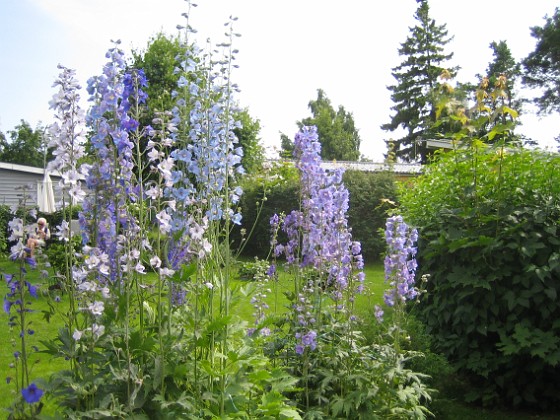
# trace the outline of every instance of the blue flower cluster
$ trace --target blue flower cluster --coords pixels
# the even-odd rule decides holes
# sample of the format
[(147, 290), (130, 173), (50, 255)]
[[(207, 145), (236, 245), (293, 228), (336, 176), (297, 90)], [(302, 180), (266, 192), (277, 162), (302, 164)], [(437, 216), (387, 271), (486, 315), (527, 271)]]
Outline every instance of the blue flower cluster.
[[(60, 72), (59, 77), (53, 85), (60, 87), (50, 102), (50, 107), (55, 110), (56, 121), (49, 126), (49, 147), (54, 148), (53, 154), (54, 158), (48, 165), (48, 171), (58, 171), (62, 177), (58, 185), (60, 189), (71, 197), (73, 205), (82, 202), (86, 194), (82, 187), (82, 175), (77, 168), (77, 163), (85, 154), (85, 114), (79, 106), (80, 97), (79, 93), (80, 87), (75, 77), (75, 71), (59, 65)], [(68, 240), (68, 237), (60, 237), (64, 240)]]
[(136, 201), (136, 192), (133, 186), (133, 170), (134, 166), (133, 153), (134, 146), (128, 133), (138, 127), (138, 122), (127, 114), (132, 105), (145, 102), (146, 94), (141, 90), (147, 83), (143, 73), (137, 70), (126, 74), (126, 65), (123, 51), (116, 45), (105, 54), (109, 60), (104, 66), (102, 75), (90, 78), (88, 82), (88, 93), (93, 104), (87, 116), (87, 122), (94, 132), (91, 141), (96, 158), (92, 165), (84, 164), (81, 168), (86, 177), (86, 184), (91, 193), (83, 202), (83, 210), (79, 215), (84, 243), (95, 242), (95, 247), (88, 248), (89, 252), (86, 256), (86, 262), (89, 270), (99, 272), (100, 281), (117, 280), (117, 274), (134, 270), (144, 274), (144, 267), (140, 263), (140, 249), (128, 249), (131, 242), (131, 237), (138, 237), (140, 229), (135, 217), (130, 214), (127, 205), (128, 201)]
[[(357, 280), (356, 292), (362, 292), (364, 276), (362, 272), (364, 265), (359, 242), (353, 242), (346, 213), (349, 205), (348, 191), (344, 186), (342, 180), (343, 170), (328, 171), (321, 167), (320, 148), (316, 127), (304, 127), (296, 136), (294, 154), (297, 167), (300, 171), (302, 191), (302, 209), (293, 211), (284, 218), (282, 229), (287, 234), (288, 240), (286, 244), (277, 244), (274, 249), (276, 257), (284, 253), (289, 264), (298, 261), (302, 266), (310, 266), (327, 276), (327, 285), (334, 287), (336, 300), (341, 298), (339, 292), (347, 289), (353, 280)], [(276, 224), (278, 216), (274, 215), (271, 224)], [(354, 278), (355, 269), (359, 270)]]
[[(176, 102), (171, 123), (176, 127), (172, 137), (175, 148), (165, 160), (162, 155), (156, 156), (160, 161), (158, 167), (167, 180), (163, 195), (177, 205), (159, 213), (160, 225), (168, 226), (169, 232), (180, 232), (188, 239), (188, 254), (202, 258), (211, 251), (211, 244), (204, 235), (212, 221), (227, 220), (240, 225), (241, 215), (233, 210), (243, 192), (239, 186), (232, 186), (236, 175), (244, 172), (241, 164), (242, 148), (238, 146), (238, 140), (233, 131), (239, 124), (233, 119), (231, 90), (221, 77), (222, 70), (214, 71), (212, 61), (205, 56), (197, 57), (199, 53), (197, 47), (185, 45), (185, 56), (178, 57), (179, 66), (175, 72), (180, 75), (177, 90), (173, 92)], [(185, 109), (190, 109), (187, 117)]]
[(417, 267), (417, 262), (415, 258), (417, 249), (414, 245), (418, 238), (418, 233), (416, 229), (412, 229), (406, 224), (401, 216), (394, 216), (387, 219), (385, 235), (387, 246), (387, 254), (384, 260), (385, 278), (391, 287), (384, 293), (384, 300), (387, 305), (391, 307), (398, 303), (413, 299), (418, 295), (418, 291), (415, 285), (415, 275)]
[[(362, 293), (365, 276), (363, 272), (364, 265), (360, 242), (354, 242), (348, 225), (347, 212), (349, 204), (348, 190), (344, 186), (342, 180), (343, 170), (328, 171), (321, 167), (321, 148), (316, 127), (303, 127), (295, 137), (294, 155), (300, 174), (302, 193), (301, 210), (294, 210), (283, 219), (281, 227), (288, 237), (286, 244), (278, 244), (273, 240), (274, 253), (276, 257), (284, 255), (288, 263), (311, 268), (317, 273), (320, 279), (319, 284), (306, 284), (297, 297), (297, 301), (294, 306), (297, 316), (300, 329), (295, 337), (300, 341), (295, 350), (300, 354), (306, 346), (314, 350), (316, 333), (311, 327), (315, 321), (308, 308), (314, 304), (310, 296), (317, 293), (320, 287), (329, 291), (338, 311), (346, 310), (345, 304), (354, 300), (354, 293)], [(273, 215), (270, 223), (274, 231), (280, 222), (278, 215)], [(349, 298), (346, 303), (344, 297)]]

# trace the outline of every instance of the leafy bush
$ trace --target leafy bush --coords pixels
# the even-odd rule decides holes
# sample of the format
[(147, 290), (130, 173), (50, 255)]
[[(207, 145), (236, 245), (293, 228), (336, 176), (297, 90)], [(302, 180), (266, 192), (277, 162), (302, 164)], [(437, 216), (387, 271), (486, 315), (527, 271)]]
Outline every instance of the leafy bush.
[(8, 251), (8, 243), (7, 238), (9, 237), (8, 232), (8, 223), (13, 217), (10, 211), (10, 207), (5, 205), (0, 205), (0, 255)]
[(489, 404), (497, 401), (543, 407), (559, 403), (560, 397), (556, 391), (560, 385), (560, 257), (558, 231), (560, 216), (560, 184), (557, 172), (560, 162), (558, 155), (522, 150), (486, 149), (479, 145), (466, 151), (450, 152), (429, 167), (412, 188), (401, 190), (402, 213), (420, 230), (418, 256), (420, 271), (432, 275), (417, 314), (426, 324), (428, 332), (434, 335), (435, 345), (462, 371), (469, 375), (479, 391), (471, 393), (467, 398)]
[(81, 251), (82, 243), (80, 235), (74, 235), (68, 245), (62, 242), (52, 238), (45, 250), (49, 262), (56, 274), (57, 273), (65, 273), (67, 268), (66, 265), (67, 260), (66, 255), (68, 251), (73, 258), (72, 260), (75, 265), (82, 260), (76, 256)]
[(238, 275), (241, 280), (252, 281), (257, 281), (266, 277), (266, 273), (270, 266), (266, 260), (261, 260), (256, 257), (254, 261), (244, 262), (239, 262)]
[[(270, 241), (271, 235), (269, 219), (275, 214), (288, 213), (293, 209), (299, 207), (299, 185), (295, 168), (290, 163), (277, 165), (265, 175), (245, 180), (243, 187), (243, 194), (240, 201), (240, 205), (243, 216), (241, 223), (241, 229), (235, 229), (232, 235), (235, 245), (242, 246), (244, 255), (266, 258), (270, 250)], [(242, 228), (244, 232), (244, 236), (240, 233)]]
[(347, 171), (344, 175), (344, 182), (350, 193), (350, 202), (348, 213), (349, 223), (352, 227), (353, 237), (362, 244), (362, 254), (369, 260), (379, 260), (385, 249), (384, 237), (378, 232), (384, 228), (387, 216), (387, 211), (392, 208), (397, 196), (397, 189), (394, 176), (388, 173), (372, 173), (357, 171)]

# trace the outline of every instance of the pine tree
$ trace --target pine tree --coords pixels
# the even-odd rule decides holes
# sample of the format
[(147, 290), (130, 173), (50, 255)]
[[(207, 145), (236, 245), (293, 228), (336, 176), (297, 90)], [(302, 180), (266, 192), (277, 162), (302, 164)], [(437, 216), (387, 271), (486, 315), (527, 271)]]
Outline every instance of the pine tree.
[[(453, 57), (453, 53), (445, 54), (445, 46), (452, 40), (448, 36), (446, 25), (437, 25), (434, 19), (430, 18), (428, 0), (420, 0), (418, 9), (415, 14), (417, 25), (411, 29), (411, 33), (399, 49), (399, 54), (405, 57), (404, 61), (398, 66), (392, 69), (392, 74), (398, 83), (388, 87), (394, 105), (391, 109), (395, 112), (390, 122), (381, 126), (383, 130), (393, 132), (399, 128), (405, 129), (405, 134), (403, 138), (393, 140), (394, 144), (396, 157), (406, 161), (427, 161), (429, 153), (427, 149), (421, 142), (432, 128), (436, 118), (434, 92), (437, 88), (438, 78), (445, 69), (444, 64)], [(452, 75), (456, 74), (458, 67), (448, 69)]]
[(482, 105), (486, 110), (486, 123), (480, 126), (481, 130), (478, 134), (482, 137), (499, 125), (510, 124), (512, 129), (492, 138), (489, 142), (496, 142), (503, 140), (507, 143), (518, 141), (520, 137), (513, 133), (513, 129), (519, 124), (516, 119), (522, 108), (522, 101), (516, 97), (515, 86), (517, 81), (521, 74), (520, 64), (516, 62), (505, 40), (498, 43), (494, 41), (489, 45), (493, 52), (493, 60), (488, 65), (485, 76), (478, 74), (479, 85), (476, 91), (478, 110)]
[(534, 104), (537, 106), (540, 114), (544, 115), (556, 112), (560, 112), (560, 9), (556, 8), (552, 16), (545, 16), (545, 24), (542, 26), (536, 26), (531, 28), (531, 34), (537, 41), (534, 51), (529, 54), (522, 62), (524, 71), (523, 78), (523, 84), (530, 88), (536, 89), (539, 95), (533, 99)]

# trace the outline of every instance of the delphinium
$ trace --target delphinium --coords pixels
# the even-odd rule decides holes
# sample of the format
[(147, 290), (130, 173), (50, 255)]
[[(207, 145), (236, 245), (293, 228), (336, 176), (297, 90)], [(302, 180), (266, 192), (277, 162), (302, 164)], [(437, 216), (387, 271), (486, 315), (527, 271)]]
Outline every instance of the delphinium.
[[(417, 250), (415, 244), (418, 238), (418, 231), (408, 226), (400, 215), (387, 218), (385, 234), (387, 249), (384, 261), (385, 280), (390, 286), (384, 294), (384, 301), (387, 306), (393, 309), (393, 329), (396, 351), (400, 349), (405, 307), (406, 302), (417, 298), (419, 293), (416, 283), (415, 273), (417, 268), (416, 255)], [(378, 305), (375, 309), (376, 317), (380, 320), (383, 314), (382, 310)]]
[(61, 224), (55, 227), (55, 236), (63, 245), (64, 271), (55, 273), (59, 280), (58, 284), (69, 297), (69, 309), (66, 313), (66, 324), (71, 332), (74, 328), (77, 314), (76, 299), (73, 275), (74, 264), (76, 260), (74, 247), (73, 234), (70, 228), (72, 216), (72, 206), (81, 204), (86, 194), (83, 188), (83, 175), (78, 168), (78, 161), (84, 157), (86, 137), (85, 114), (79, 105), (80, 97), (79, 91), (81, 88), (76, 78), (76, 71), (59, 65), (60, 74), (53, 86), (59, 88), (48, 105), (55, 111), (55, 122), (49, 126), (49, 139), (48, 146), (53, 149), (52, 153), (54, 158), (48, 163), (47, 170), (56, 171), (61, 175), (61, 179), (57, 186), (57, 190), (61, 193), (61, 206), (64, 216)]
[[(232, 96), (236, 88), (231, 82), (231, 64), (233, 52), (230, 42), (218, 45), (223, 54), (210, 49), (201, 52), (195, 45), (188, 45), (188, 36), (191, 30), (187, 19), (184, 47), (185, 54), (178, 58), (177, 73), (179, 77), (177, 90), (173, 94), (176, 100), (173, 122), (178, 126), (175, 148), (170, 155), (171, 162), (170, 167), (171, 182), (164, 190), (164, 197), (176, 199), (176, 208), (167, 210), (161, 217), (169, 226), (171, 236), (182, 238), (187, 258), (195, 261), (197, 267), (193, 282), (188, 283), (187, 295), (192, 297), (189, 303), (194, 310), (194, 334), (214, 319), (223, 319), (229, 315), (230, 303), (229, 277), (231, 268), (229, 246), (229, 234), (232, 224), (240, 224), (241, 216), (235, 209), (242, 191), (235, 183), (236, 177), (242, 170), (240, 165), (242, 152), (233, 130), (239, 124), (233, 119), (234, 109)], [(217, 352), (227, 353), (228, 340), (227, 323), (223, 331), (211, 333), (209, 348), (195, 348), (194, 381), (199, 385), (199, 358), (206, 358), (213, 367), (226, 362), (216, 356)], [(225, 378), (221, 377), (218, 382), (220, 388), (220, 411), (223, 411)], [(230, 21), (227, 25), (230, 41), (234, 37)]]
[[(294, 264), (304, 269), (311, 269), (312, 279), (304, 279), (301, 290), (298, 283), (295, 292), (298, 301), (294, 306), (302, 329), (298, 332), (299, 342), (296, 348), (300, 354), (305, 347), (315, 348), (315, 341), (308, 338), (316, 335), (312, 325), (320, 319), (324, 296), (329, 296), (333, 303), (335, 312), (346, 316), (349, 320), (353, 319), (352, 311), (355, 294), (362, 292), (364, 277), (363, 270), (364, 266), (360, 244), (352, 240), (352, 236), (347, 222), (348, 198), (348, 191), (342, 183), (342, 170), (337, 170), (330, 172), (321, 167), (320, 148), (316, 127), (304, 127), (296, 136), (294, 154), (301, 181), (301, 210), (294, 210), (283, 219), (282, 229), (288, 237), (286, 244), (275, 244), (274, 249), (276, 255), (284, 255), (288, 264)], [(311, 305), (314, 316), (308, 315), (309, 309), (303, 308)], [(310, 318), (304, 322), (302, 316)]]
[(14, 383), (17, 394), (12, 405), (9, 409), (13, 418), (34, 418), (42, 409), (42, 403), (38, 404), (43, 394), (43, 390), (37, 387), (32, 378), (32, 364), (30, 358), (31, 352), (37, 352), (39, 348), (29, 343), (29, 337), (35, 334), (33, 327), (33, 321), (29, 318), (32, 313), (30, 297), (34, 298), (38, 297), (39, 288), (26, 279), (27, 267), (36, 268), (36, 262), (34, 257), (30, 256), (30, 250), (24, 243), (27, 231), (21, 218), (16, 217), (8, 223), (10, 235), (7, 240), (14, 243), (10, 250), (10, 260), (17, 264), (18, 270), (17, 274), (7, 273), (2, 273), (9, 291), (4, 298), (3, 308), (8, 316), (8, 327), (14, 335), (12, 339), (13, 361), (9, 367), (15, 370), (15, 374), (6, 378), (7, 383)]
[[(67, 320), (66, 329), (59, 338), (60, 347), (51, 346), (52, 351), (69, 359), (74, 369), (69, 379), (64, 371), (52, 381), (53, 394), (61, 398), (61, 404), (79, 412), (94, 410), (103, 394), (94, 379), (105, 369), (113, 369), (112, 386), (124, 386), (124, 391), (119, 398), (129, 412), (133, 409), (134, 397), (140, 383), (141, 370), (129, 344), (136, 324), (132, 325), (142, 306), (132, 299), (138, 287), (140, 277), (147, 273), (142, 254), (149, 247), (136, 215), (140, 213), (138, 196), (139, 192), (133, 170), (135, 145), (131, 139), (138, 141), (137, 121), (129, 115), (131, 108), (146, 99), (141, 89), (145, 85), (141, 73), (127, 72), (124, 55), (117, 42), (107, 53), (108, 62), (104, 65), (102, 75), (89, 79), (87, 88), (92, 105), (86, 117), (86, 122), (90, 131), (91, 152), (89, 161), (77, 167), (78, 159), (84, 154), (80, 142), (83, 131), (81, 113), (77, 108), (77, 84), (73, 79), (73, 72), (64, 68), (59, 80), (60, 90), (51, 103), (57, 110), (58, 122), (51, 130), (56, 159), (50, 166), (61, 171), (63, 176), (62, 191), (68, 193), (75, 203), (83, 198), (79, 219), (82, 236), (81, 254), (84, 263), (67, 265), (73, 294), (70, 298), (74, 315)], [(69, 241), (69, 228), (64, 223), (58, 228), (62, 241)], [(98, 356), (101, 349), (105, 350), (109, 359), (115, 358), (116, 364), (102, 363)], [(65, 385), (71, 386), (73, 380), (76, 391), (71, 398), (64, 398)], [(87, 196), (82, 189), (80, 179), (84, 180)], [(109, 341), (113, 349), (106, 347)]]
[[(356, 294), (362, 292), (364, 277), (360, 244), (353, 240), (347, 221), (348, 193), (342, 182), (342, 170), (337, 170), (330, 172), (321, 167), (320, 148), (316, 127), (303, 127), (295, 138), (294, 158), (300, 173), (301, 191), (301, 209), (284, 216), (281, 227), (287, 238), (284, 244), (273, 242), (275, 256), (284, 255), (287, 263), (295, 269), (296, 276), (292, 307), (292, 331), (295, 339), (293, 353), (302, 360), (294, 365), (304, 381), (305, 395), (302, 402), (307, 409), (323, 396), (311, 395), (317, 383), (317, 371), (326, 359), (331, 359), (330, 365), (339, 364), (345, 375), (339, 375), (337, 392), (343, 392), (346, 385), (345, 379), (350, 373), (346, 365), (354, 356), (352, 350), (355, 346), (355, 335), (353, 307)], [(344, 361), (339, 357), (341, 348), (348, 352)], [(274, 227), (278, 222), (275, 215), (271, 222)]]

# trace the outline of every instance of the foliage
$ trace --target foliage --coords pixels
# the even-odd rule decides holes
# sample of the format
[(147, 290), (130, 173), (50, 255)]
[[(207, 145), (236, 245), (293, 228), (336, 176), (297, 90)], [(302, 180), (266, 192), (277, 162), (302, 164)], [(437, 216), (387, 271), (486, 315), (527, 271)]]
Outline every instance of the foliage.
[[(79, 256), (82, 246), (81, 237), (78, 235), (74, 235), (68, 244), (52, 239), (44, 251), (52, 268), (55, 273), (66, 273), (67, 268), (66, 264), (68, 260), (67, 256), (71, 256), (72, 266), (82, 262)], [(66, 255), (68, 251), (69, 255)]]
[[(486, 143), (500, 143), (519, 144), (521, 137), (513, 132), (519, 124), (517, 118), (522, 106), (522, 100), (516, 98), (515, 89), (516, 82), (520, 74), (520, 65), (516, 63), (506, 42), (501, 40), (500, 43), (492, 42), (489, 47), (493, 50), (494, 61), (490, 62), (484, 76), (479, 74), (477, 76), (479, 80), (478, 86), (469, 88), (473, 93), (472, 104), (467, 113), (471, 120), (478, 120), (475, 131), (469, 134), (473, 137), (482, 137), (496, 129), (496, 134), (490, 138), (486, 138)], [(508, 126), (507, 131), (501, 128)], [(525, 140), (530, 144), (530, 140)]]
[(272, 166), (261, 174), (245, 178), (242, 182), (244, 193), (241, 198), (240, 205), (243, 216), (240, 226), (233, 229), (232, 236), (234, 246), (242, 251), (243, 255), (267, 258), (270, 248), (270, 229), (269, 220), (275, 214), (288, 213), (291, 209), (298, 208), (300, 194), (297, 179), (297, 174), (294, 167), (288, 163), (272, 164)]
[[(428, 138), (426, 134), (436, 121), (434, 91), (438, 77), (444, 70), (443, 66), (447, 60), (452, 59), (453, 53), (446, 54), (444, 50), (449, 41), (446, 25), (437, 25), (434, 20), (430, 17), (428, 1), (424, 0), (420, 2), (414, 18), (419, 23), (411, 29), (411, 33), (399, 49), (399, 54), (405, 57), (403, 62), (392, 70), (392, 74), (397, 84), (388, 87), (391, 93), (391, 98), (394, 103), (392, 108), (395, 112), (390, 122), (380, 126), (384, 130), (392, 132), (400, 127), (406, 131), (404, 137), (394, 140), (394, 151), (397, 157), (406, 161), (418, 161), (427, 162), (428, 152), (424, 145), (418, 144), (418, 140)], [(456, 69), (451, 69), (452, 76)]]
[(535, 26), (531, 28), (531, 34), (537, 41), (535, 48), (527, 57), (522, 60), (523, 70), (523, 84), (528, 87), (539, 89), (540, 95), (533, 99), (539, 110), (543, 114), (560, 111), (560, 97), (559, 93), (560, 67), (560, 43), (558, 42), (560, 37), (560, 11), (557, 7), (552, 16), (545, 16), (545, 23), (541, 26)]
[(362, 254), (369, 260), (379, 260), (384, 253), (385, 249), (384, 237), (378, 232), (385, 226), (388, 211), (395, 207), (397, 199), (397, 186), (393, 175), (389, 173), (372, 173), (357, 171), (346, 171), (343, 176), (344, 182), (349, 191), (349, 203), (348, 216), (354, 238), (362, 244)]
[[(330, 101), (323, 90), (317, 89), (317, 100), (311, 100), (308, 105), (313, 117), (304, 118), (296, 124), (301, 128), (304, 126), (316, 126), (318, 131), (321, 144), (321, 159), (329, 160), (356, 161), (360, 159), (360, 146), (361, 140), (352, 115), (341, 106), (335, 111)], [(283, 142), (283, 148), (286, 152), (291, 147)]]
[(255, 257), (254, 261), (240, 262), (239, 266), (237, 271), (239, 279), (249, 281), (257, 281), (262, 280), (265, 276), (270, 267), (269, 261), (258, 259), (260, 258)]
[(0, 205), (0, 256), (4, 254), (8, 249), (8, 243), (7, 239), (9, 235), (8, 232), (8, 223), (12, 217), (11, 211), (9, 206), (4, 205)]
[(43, 168), (46, 162), (47, 156), (45, 156), (46, 150), (46, 143), (44, 139), (43, 129), (39, 126), (34, 130), (26, 121), (22, 120), (13, 130), (8, 131), (9, 141), (4, 136), (0, 137), (0, 161), (4, 162), (24, 165)]
[(179, 38), (167, 36), (162, 33), (158, 33), (148, 41), (148, 45), (144, 51), (140, 51), (136, 50), (132, 52), (133, 58), (132, 67), (138, 69), (143, 69), (149, 85), (146, 87), (147, 101), (147, 106), (140, 118), (142, 126), (151, 125), (153, 120), (156, 116), (156, 112), (160, 112), (171, 109), (174, 105), (174, 100), (171, 94), (176, 88), (180, 76), (175, 71), (177, 64), (177, 57), (185, 53)]
[(479, 392), (472, 392), (467, 398), (489, 404), (500, 401), (515, 405), (531, 405), (544, 408), (558, 404), (558, 394), (552, 391), (559, 387), (560, 345), (560, 324), (556, 320), (560, 314), (557, 295), (560, 290), (560, 270), (558, 250), (557, 224), (560, 219), (559, 184), (557, 180), (558, 156), (519, 149), (488, 148), (478, 141), (470, 148), (451, 152), (441, 156), (411, 188), (401, 190), (402, 212), (420, 231), (418, 258), (421, 271), (431, 275), (425, 294), (418, 309), (418, 315), (426, 324), (428, 333), (433, 334), (436, 346), (463, 372), (468, 373)]
[(241, 126), (236, 128), (233, 130), (239, 141), (240, 146), (243, 148), (243, 156), (241, 162), (242, 166), (248, 174), (254, 173), (262, 170), (265, 157), (264, 153), (264, 149), (260, 142), (259, 134), (260, 130), (260, 122), (257, 120), (253, 120), (248, 111), (247, 108), (236, 113), (235, 117)]

